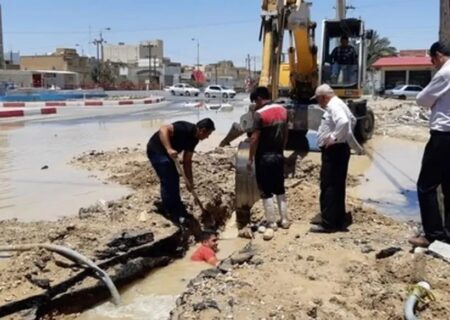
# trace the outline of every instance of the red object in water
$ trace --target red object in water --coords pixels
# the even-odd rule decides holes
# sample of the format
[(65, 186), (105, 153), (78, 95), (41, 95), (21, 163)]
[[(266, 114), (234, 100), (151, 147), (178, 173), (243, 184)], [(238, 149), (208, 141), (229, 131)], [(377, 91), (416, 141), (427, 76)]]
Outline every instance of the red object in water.
[(202, 71), (198, 70), (194, 70), (192, 73), (192, 79), (196, 82), (200, 84), (204, 84), (206, 81), (206, 77), (204, 73)]

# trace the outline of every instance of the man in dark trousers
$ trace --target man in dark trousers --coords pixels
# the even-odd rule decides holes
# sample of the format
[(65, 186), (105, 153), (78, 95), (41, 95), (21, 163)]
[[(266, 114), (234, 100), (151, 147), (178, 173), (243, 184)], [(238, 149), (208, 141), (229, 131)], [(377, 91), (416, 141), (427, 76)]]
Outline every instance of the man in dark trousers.
[[(409, 242), (415, 246), (426, 247), (435, 240), (439, 240), (450, 243), (450, 48), (436, 41), (431, 47), (429, 54), (434, 67), (438, 70), (431, 81), (417, 97), (417, 104), (430, 110), (430, 138), (425, 148), (422, 165), (417, 184), (417, 190), (424, 235), (410, 238)], [(440, 184), (444, 197), (444, 213), (442, 218), (439, 208), (437, 194), (437, 189)]]
[(346, 104), (339, 98), (335, 95), (333, 90), (328, 84), (324, 84), (316, 88), (314, 97), (320, 106), (325, 110), (318, 131), (318, 144), (321, 150), (321, 158), (322, 162), (320, 176), (320, 205), (321, 215), (319, 221), (310, 221), (313, 225), (309, 232), (322, 233), (328, 233), (346, 229), (348, 222), (346, 214), (345, 202), (346, 192), (346, 182), (348, 167), (350, 156), (350, 147), (354, 148), (359, 155), (364, 152), (362, 147), (356, 141), (352, 133), (356, 120)]
[(357, 55), (355, 50), (349, 43), (349, 39), (347, 35), (343, 35), (340, 39), (340, 46), (336, 47), (331, 53), (332, 65), (332, 83), (337, 83), (341, 69), (343, 73), (343, 84), (349, 84), (356, 81), (355, 72), (355, 66), (358, 64), (357, 59)]
[(178, 225), (184, 221), (188, 216), (187, 211), (180, 198), (179, 175), (174, 162), (177, 158), (179, 153), (183, 152), (183, 168), (188, 181), (186, 185), (189, 191), (193, 190), (194, 184), (192, 169), (192, 159), (195, 148), (199, 141), (207, 138), (215, 129), (212, 119), (206, 118), (194, 124), (184, 121), (178, 121), (167, 125), (163, 125), (150, 139), (147, 145), (147, 155), (161, 182), (161, 197), (164, 211), (172, 221)]
[(258, 87), (251, 93), (250, 100), (256, 105), (256, 111), (254, 116), (255, 126), (250, 138), (250, 148), (247, 169), (252, 172), (254, 163), (257, 183), (263, 203), (267, 224), (264, 239), (269, 240), (273, 237), (273, 233), (277, 228), (277, 220), (274, 210), (273, 196), (275, 195), (277, 200), (280, 217), (280, 226), (285, 229), (289, 228), (290, 224), (287, 213), (287, 207), (284, 182), (284, 157), (283, 153), (287, 140), (288, 129), (287, 120), (288, 120), (287, 111), (283, 106), (272, 102), (269, 90), (265, 87)]

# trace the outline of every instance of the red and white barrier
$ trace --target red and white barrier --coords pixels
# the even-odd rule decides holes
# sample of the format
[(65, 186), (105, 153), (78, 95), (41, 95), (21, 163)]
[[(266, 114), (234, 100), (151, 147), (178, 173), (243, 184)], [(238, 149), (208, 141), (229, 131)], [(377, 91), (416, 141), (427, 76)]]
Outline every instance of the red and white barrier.
[(148, 97), (150, 98), (138, 99), (114, 100), (89, 100), (67, 101), (59, 101), (37, 102), (6, 102), (0, 103), (0, 107), (9, 108), (16, 108), (39, 107), (88, 107), (111, 106), (119, 106), (140, 105), (157, 103), (165, 101), (165, 97)]
[(56, 114), (57, 112), (57, 108), (53, 107), (44, 107), (44, 108), (22, 109), (0, 110), (0, 118), (13, 117), (33, 116), (34, 115), (45, 115)]

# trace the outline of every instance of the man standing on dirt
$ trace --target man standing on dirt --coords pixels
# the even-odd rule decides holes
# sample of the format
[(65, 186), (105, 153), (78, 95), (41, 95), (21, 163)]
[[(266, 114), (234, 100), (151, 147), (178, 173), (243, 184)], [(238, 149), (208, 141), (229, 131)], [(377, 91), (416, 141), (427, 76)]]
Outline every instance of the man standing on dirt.
[[(437, 41), (431, 46), (429, 54), (434, 67), (438, 70), (431, 81), (417, 97), (417, 104), (431, 110), (430, 121), (430, 138), (425, 148), (422, 165), (417, 184), (417, 190), (424, 235), (410, 238), (409, 242), (415, 246), (426, 247), (434, 240), (438, 240), (450, 243), (450, 121), (450, 49)], [(444, 212), (443, 219), (439, 209), (437, 189), (440, 184), (444, 197)]]
[(363, 149), (356, 141), (352, 133), (356, 120), (346, 104), (339, 98), (335, 94), (332, 88), (328, 84), (324, 84), (317, 87), (314, 97), (320, 106), (325, 110), (318, 131), (318, 145), (321, 150), (321, 157), (322, 163), (320, 175), (320, 207), (321, 213), (310, 222), (314, 225), (310, 228), (310, 232), (321, 233), (328, 233), (346, 229), (349, 224), (345, 206), (346, 188), (346, 182), (348, 167), (350, 156), (350, 146), (355, 149), (359, 154), (363, 154)]
[(277, 200), (279, 213), (281, 217), (280, 226), (286, 229), (291, 225), (287, 215), (287, 207), (284, 182), (284, 157), (283, 153), (287, 140), (288, 129), (287, 122), (287, 111), (282, 105), (271, 102), (271, 96), (267, 87), (257, 87), (250, 96), (250, 101), (256, 105), (256, 111), (254, 116), (255, 126), (250, 138), (250, 148), (247, 168), (251, 173), (255, 162), (256, 179), (263, 203), (267, 224), (264, 239), (268, 240), (273, 237), (273, 233), (277, 228), (277, 221), (274, 210), (273, 195), (275, 195)]
[(178, 121), (171, 124), (161, 126), (160, 130), (155, 133), (150, 139), (147, 145), (147, 155), (161, 182), (161, 197), (164, 211), (173, 222), (178, 225), (184, 221), (188, 216), (187, 211), (180, 198), (179, 177), (174, 161), (178, 161), (178, 154), (183, 152), (183, 166), (184, 172), (187, 178), (186, 186), (189, 191), (193, 190), (194, 184), (192, 170), (192, 158), (194, 150), (199, 141), (208, 138), (215, 129), (213, 121), (209, 118), (205, 118), (194, 124), (184, 121)]

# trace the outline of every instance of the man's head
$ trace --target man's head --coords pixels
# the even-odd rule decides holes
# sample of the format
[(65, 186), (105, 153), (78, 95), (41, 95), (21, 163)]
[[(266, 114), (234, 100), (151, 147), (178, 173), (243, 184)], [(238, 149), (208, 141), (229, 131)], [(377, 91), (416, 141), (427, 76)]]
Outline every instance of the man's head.
[(323, 85), (318, 86), (315, 91), (315, 95), (313, 96), (321, 107), (324, 108), (328, 105), (329, 101), (335, 96), (335, 94), (332, 88), (327, 84), (321, 84)]
[(255, 88), (253, 92), (250, 94), (250, 98), (251, 102), (255, 104), (257, 110), (258, 109), (259, 109), (271, 100), (271, 94), (268, 89), (269, 88), (261, 86), (256, 88)]
[(450, 48), (439, 42), (434, 42), (430, 48), (429, 53), (431, 60), (432, 63), (436, 69), (440, 69), (450, 58)]
[(346, 35), (342, 35), (340, 39), (340, 43), (342, 47), (344, 47), (348, 46), (349, 40), (348, 36)]
[(216, 232), (212, 230), (203, 230), (200, 236), (200, 241), (202, 244), (203, 245), (208, 247), (214, 251), (215, 252), (219, 251), (218, 250), (218, 241), (217, 232)]
[(196, 124), (197, 130), (196, 136), (199, 140), (203, 140), (209, 137), (211, 133), (215, 130), (215, 126), (213, 121), (209, 118), (206, 118), (201, 120)]

